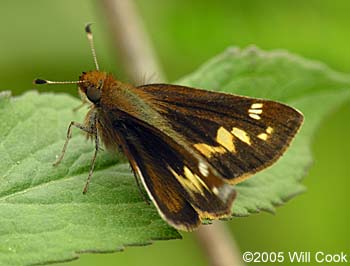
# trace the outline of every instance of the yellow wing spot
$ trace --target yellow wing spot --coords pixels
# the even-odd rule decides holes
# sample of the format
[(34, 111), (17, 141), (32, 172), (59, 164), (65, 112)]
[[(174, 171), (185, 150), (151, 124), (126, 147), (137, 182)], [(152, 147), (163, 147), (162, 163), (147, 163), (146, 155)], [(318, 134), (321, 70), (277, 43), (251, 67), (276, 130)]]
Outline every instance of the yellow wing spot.
[(193, 198), (194, 194), (192, 193), (198, 193), (202, 195), (203, 196), (205, 195), (204, 192), (205, 189), (209, 191), (209, 189), (202, 179), (197, 175), (192, 173), (190, 169), (189, 168), (185, 166), (184, 169), (184, 173), (185, 177), (182, 176), (176, 173), (172, 168), (168, 166), (168, 168), (183, 187)]
[(263, 108), (263, 103), (253, 103), (248, 111), (249, 116), (254, 119), (256, 120), (260, 120), (261, 118), (259, 114), (262, 114), (263, 113), (262, 106)]
[(267, 133), (270, 134), (273, 132), (273, 128), (269, 126), (268, 126), (266, 130)]
[(215, 153), (223, 154), (227, 152), (227, 150), (235, 153), (236, 151), (233, 141), (234, 138), (232, 134), (227, 130), (223, 127), (220, 127), (217, 132), (216, 141), (222, 146), (211, 146), (209, 145), (204, 143), (200, 143), (194, 144), (194, 148), (195, 148), (206, 157), (209, 158)]
[(268, 136), (266, 133), (262, 133), (257, 136), (257, 137), (265, 141), (267, 140)]
[(233, 135), (243, 142), (249, 145), (251, 145), (251, 143), (249, 135), (243, 130), (235, 127), (234, 126), (231, 132)]
[(233, 135), (227, 130), (223, 127), (220, 127), (217, 132), (217, 134), (216, 141), (221, 145), (231, 152), (236, 152), (235, 149), (235, 147), (233, 141)]
[(226, 152), (226, 151), (223, 147), (219, 146), (217, 147), (208, 145), (204, 143), (200, 143), (198, 144), (194, 144), (194, 147), (201, 153), (206, 157), (209, 158), (211, 157), (213, 153), (218, 153), (222, 154)]
[(273, 133), (274, 129), (272, 127), (268, 126), (265, 131), (266, 132), (261, 133), (258, 135), (256, 136), (262, 140), (266, 141), (270, 136)]
[(192, 173), (190, 169), (188, 167), (184, 166), (184, 173), (187, 178), (192, 181), (193, 185), (194, 183), (197, 188), (205, 187), (203, 188), (206, 188), (208, 191), (209, 189), (203, 180), (196, 174)]

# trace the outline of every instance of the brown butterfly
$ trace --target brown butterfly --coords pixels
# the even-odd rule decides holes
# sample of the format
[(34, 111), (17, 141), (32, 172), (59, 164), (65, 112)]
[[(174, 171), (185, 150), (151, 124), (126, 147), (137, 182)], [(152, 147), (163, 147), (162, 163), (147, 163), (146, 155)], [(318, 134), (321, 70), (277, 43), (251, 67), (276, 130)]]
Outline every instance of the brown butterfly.
[(271, 165), (283, 154), (303, 122), (303, 115), (293, 108), (278, 102), (215, 92), (168, 84), (151, 84), (136, 87), (116, 80), (111, 74), (100, 71), (96, 57), (90, 25), (85, 28), (90, 43), (95, 64), (97, 70), (85, 72), (80, 76), (79, 81), (71, 82), (58, 82), (36, 79), (34, 84), (58, 84), (77, 83), (83, 102), (88, 102), (91, 106), (83, 123), (71, 122), (68, 129), (66, 141), (61, 154), (55, 164), (62, 160), (71, 136), (71, 127), (78, 127), (95, 141), (95, 151), (89, 175), (84, 190), (86, 192), (93, 172), (95, 160), (100, 146), (100, 139), (106, 148), (113, 150), (121, 149), (128, 159), (137, 181), (141, 180), (143, 185), (162, 218), (175, 228), (188, 231), (197, 228), (204, 218), (214, 219), (230, 216), (231, 206), (236, 194), (233, 185), (243, 181), (257, 172)]

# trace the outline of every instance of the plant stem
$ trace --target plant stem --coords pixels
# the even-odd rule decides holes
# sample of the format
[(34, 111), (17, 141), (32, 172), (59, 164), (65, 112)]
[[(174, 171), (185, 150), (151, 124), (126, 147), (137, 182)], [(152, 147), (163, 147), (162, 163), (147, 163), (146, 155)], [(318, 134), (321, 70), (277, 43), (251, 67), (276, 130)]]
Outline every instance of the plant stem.
[(233, 238), (232, 234), (224, 223), (223, 221), (213, 221), (213, 224), (209, 225), (201, 225), (196, 233), (196, 237), (200, 245), (207, 256), (210, 264), (208, 265), (223, 266), (243, 266), (244, 264), (241, 258), (241, 254), (238, 247)]
[[(134, 82), (138, 82), (141, 76), (145, 74), (152, 74), (156, 73), (159, 80), (165, 83), (166, 79), (160, 67), (155, 53), (149, 37), (137, 12), (133, 0), (101, 0), (102, 7), (108, 23), (115, 47), (119, 51), (122, 62), (126, 69), (128, 75)], [(195, 231), (196, 237), (203, 251), (208, 257), (210, 265), (221, 266), (239, 266), (243, 265), (239, 251), (230, 232), (222, 222), (215, 222), (211, 225), (201, 226), (199, 230)]]
[(156, 56), (148, 34), (147, 34), (142, 22), (136, 11), (134, 4), (132, 0), (102, 0), (97, 2), (102, 4), (104, 14), (105, 14), (114, 45), (119, 53), (120, 57), (129, 77), (136, 83), (140, 83), (142, 75), (152, 75), (157, 74), (157, 79), (164, 81), (165, 79), (164, 75)]

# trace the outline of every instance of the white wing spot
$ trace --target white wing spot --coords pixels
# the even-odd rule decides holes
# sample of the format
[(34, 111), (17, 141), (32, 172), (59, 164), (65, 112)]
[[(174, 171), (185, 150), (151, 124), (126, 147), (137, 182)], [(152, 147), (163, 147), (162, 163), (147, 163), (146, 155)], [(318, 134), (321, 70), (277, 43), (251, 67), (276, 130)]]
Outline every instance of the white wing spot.
[(254, 119), (259, 120), (262, 118), (258, 115), (263, 113), (262, 106), (263, 108), (263, 103), (253, 103), (248, 111), (249, 116)]
[(249, 112), (249, 116), (254, 119), (259, 120), (262, 118), (257, 114), (250, 114)]
[(263, 107), (263, 103), (254, 103), (251, 105), (251, 109), (259, 109)]
[(249, 112), (251, 114), (262, 114), (263, 110), (261, 109), (250, 109)]
[(213, 193), (218, 196), (219, 192), (218, 188), (214, 186), (212, 189)]
[(200, 163), (199, 161), (198, 167), (201, 174), (206, 177), (208, 176), (209, 172), (207, 164), (205, 164), (205, 163), (201, 161)]

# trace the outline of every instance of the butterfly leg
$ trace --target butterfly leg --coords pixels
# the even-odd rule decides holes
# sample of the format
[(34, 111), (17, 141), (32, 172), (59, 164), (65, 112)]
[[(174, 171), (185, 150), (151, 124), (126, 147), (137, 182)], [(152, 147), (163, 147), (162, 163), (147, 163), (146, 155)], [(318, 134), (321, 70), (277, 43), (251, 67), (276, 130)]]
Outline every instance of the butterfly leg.
[(93, 134), (94, 130), (93, 130), (92, 126), (86, 126), (80, 123), (73, 121), (71, 121), (68, 128), (67, 133), (67, 137), (60, 155), (57, 159), (53, 164), (55, 166), (57, 166), (62, 160), (64, 156), (70, 139), (71, 139), (72, 135), (72, 128), (73, 126), (78, 128), (89, 134)]
[(96, 123), (97, 121), (95, 117), (94, 122), (94, 124), (93, 133), (92, 133), (95, 139), (95, 150), (94, 155), (92, 159), (89, 173), (88, 177), (86, 181), (86, 183), (83, 190), (83, 194), (86, 194), (88, 190), (89, 182), (90, 184), (91, 179), (94, 169), (97, 156), (98, 152), (100, 149), (99, 145), (99, 141), (97, 129)]
[(88, 188), (94, 169), (98, 151), (100, 150), (99, 143), (99, 141), (97, 129), (97, 117), (95, 113), (92, 113), (89, 118), (88, 125), (86, 125), (73, 121), (70, 124), (67, 131), (67, 137), (61, 153), (61, 154), (53, 165), (56, 166), (61, 162), (63, 158), (65, 153), (70, 139), (71, 139), (72, 135), (72, 128), (73, 126), (78, 128), (82, 130), (88, 134), (93, 136), (95, 141), (95, 151), (91, 163), (89, 174), (85, 185), (83, 191), (84, 195), (87, 192)]

